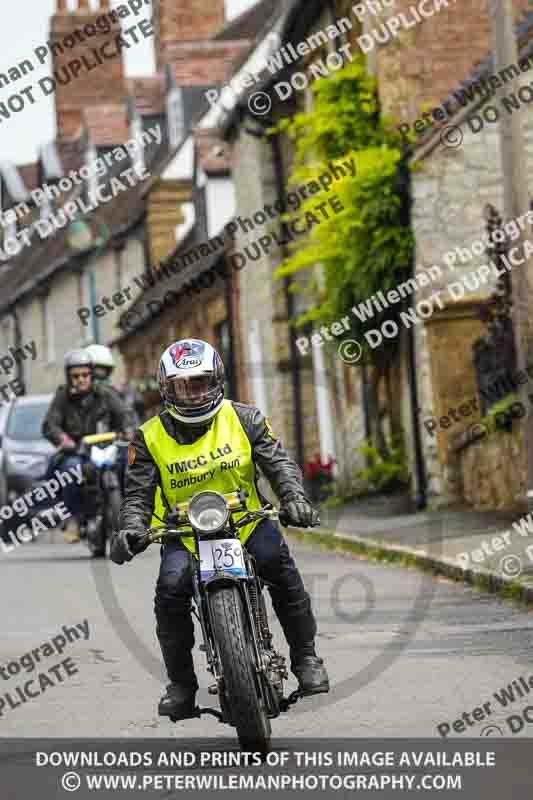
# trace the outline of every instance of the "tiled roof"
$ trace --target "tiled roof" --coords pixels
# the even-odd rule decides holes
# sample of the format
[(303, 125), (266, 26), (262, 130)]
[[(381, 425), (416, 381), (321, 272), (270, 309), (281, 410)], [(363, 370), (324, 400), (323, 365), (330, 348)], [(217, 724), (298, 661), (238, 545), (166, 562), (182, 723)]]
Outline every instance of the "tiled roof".
[[(69, 246), (68, 235), (68, 228), (63, 228), (48, 238), (41, 240), (38, 234), (34, 233), (31, 247), (27, 247), (16, 257), (11, 260), (10, 269), (0, 274), (0, 311), (5, 311), (13, 301), (14, 297), (27, 289), (38, 281), (43, 281), (77, 254)], [(103, 226), (113, 236), (126, 226), (133, 225), (143, 213), (145, 206), (142, 190), (143, 184), (138, 185), (117, 195), (111, 202), (100, 206), (94, 211), (85, 216), (80, 215), (79, 220), (87, 219), (91, 224), (91, 229), (97, 233), (101, 231)], [(72, 194), (69, 199), (74, 199)]]
[(268, 22), (278, 12), (279, 0), (261, 0), (253, 6), (228, 23), (211, 38), (220, 41), (243, 40), (254, 40)]
[[(49, 238), (42, 241), (35, 232), (34, 243), (10, 261), (9, 268), (0, 272), (0, 313), (5, 312), (9, 306), (38, 283), (45, 282), (57, 271), (70, 265), (74, 259), (89, 257), (95, 250), (81, 255), (71, 249), (66, 227), (57, 231)], [(152, 178), (116, 196), (113, 200), (78, 218), (87, 222), (96, 231), (106, 228), (110, 237), (124, 233), (139, 222), (146, 210), (146, 192), (151, 184), (158, 179), (176, 153), (168, 148), (168, 141), (165, 136), (161, 146), (146, 166)], [(127, 113), (125, 104), (109, 104), (85, 107), (84, 114), (91, 143), (100, 148), (115, 146), (128, 139)], [(277, 9), (289, 0), (262, 0), (254, 6), (226, 25), (211, 39), (223, 46), (227, 42), (229, 46), (251, 44)], [(137, 110), (143, 117), (157, 117), (165, 113), (165, 83), (163, 73), (155, 76), (127, 79), (126, 88), (135, 97)], [(199, 161), (204, 170), (211, 174), (229, 171), (231, 164), (232, 147), (222, 140), (212, 131), (201, 131), (194, 134), (199, 150)], [(82, 164), (88, 134), (81, 128), (79, 135), (71, 139), (56, 142), (59, 157), (66, 175), (71, 169), (78, 170)], [(186, 116), (189, 122), (206, 109), (204, 87), (183, 86)], [(195, 264), (176, 277), (176, 284), (181, 285), (199, 272), (208, 268), (215, 259), (204, 259), (201, 264)], [(36, 188), (38, 164), (27, 164), (20, 169), (28, 189)], [(112, 172), (118, 174), (126, 168), (127, 162), (113, 164)], [(82, 187), (76, 187), (68, 199), (72, 199)], [(186, 242), (194, 241), (195, 230)], [(176, 252), (186, 243), (181, 243)]]
[[(70, 246), (66, 229), (62, 228), (51, 237), (41, 240), (36, 232), (33, 237), (33, 245), (22, 250), (20, 254), (11, 260), (9, 270), (0, 273), (0, 312), (5, 311), (16, 297), (36, 283), (42, 281), (77, 256)], [(151, 178), (119, 194), (111, 201), (98, 207), (84, 216), (80, 215), (78, 219), (87, 221), (96, 232), (106, 229), (111, 237), (134, 226), (142, 216), (146, 209), (145, 191), (155, 177), (162, 173), (171, 155), (166, 147), (162, 146), (152, 161), (147, 164), (147, 171), (151, 173)], [(128, 162), (122, 161), (113, 164), (109, 174), (118, 176), (127, 166)], [(79, 187), (64, 199), (72, 201), (79, 191)]]

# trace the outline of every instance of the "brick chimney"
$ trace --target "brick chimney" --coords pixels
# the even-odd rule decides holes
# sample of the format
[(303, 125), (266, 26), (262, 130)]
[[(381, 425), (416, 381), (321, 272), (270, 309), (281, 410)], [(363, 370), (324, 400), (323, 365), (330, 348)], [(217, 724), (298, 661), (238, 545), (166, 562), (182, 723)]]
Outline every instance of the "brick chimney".
[[(101, 57), (101, 47), (109, 42), (107, 52), (116, 52), (114, 37), (120, 33), (120, 23), (104, 18), (111, 12), (109, 0), (99, 0), (99, 9), (91, 10), (88, 0), (74, 0), (75, 10), (68, 10), (67, 0), (57, 0), (57, 10), (51, 20), (49, 47), (56, 84), (55, 94), (57, 135), (59, 139), (72, 138), (83, 124), (83, 110), (91, 106), (122, 104), (126, 94), (123, 58), (121, 52), (108, 59)], [(72, 66), (76, 59), (82, 63), (77, 74), (74, 78)]]
[(164, 69), (165, 65), (171, 65), (178, 86), (190, 85), (203, 86), (211, 86), (229, 79), (232, 73), (232, 64), (249, 42), (222, 39), (214, 41), (209, 39), (225, 25), (224, 0), (153, 0), (154, 38), (156, 61), (158, 71)]

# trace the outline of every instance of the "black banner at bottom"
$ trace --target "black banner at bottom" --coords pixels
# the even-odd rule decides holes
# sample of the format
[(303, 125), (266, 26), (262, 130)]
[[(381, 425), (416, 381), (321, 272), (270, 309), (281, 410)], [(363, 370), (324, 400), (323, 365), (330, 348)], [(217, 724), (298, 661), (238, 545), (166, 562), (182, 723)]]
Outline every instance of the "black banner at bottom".
[(235, 739), (0, 739), (0, 782), (2, 798), (50, 800), (72, 796), (84, 800), (91, 797), (105, 798), (142, 792), (161, 798), (171, 798), (194, 793), (199, 798), (220, 796), (247, 797), (252, 793), (276, 792), (279, 797), (318, 795), (329, 798), (343, 798), (355, 794), (361, 797), (398, 798), (411, 793), (417, 797), (498, 798), (510, 793), (515, 800), (532, 797), (531, 744), (528, 739), (517, 740), (494, 738), (446, 741), (431, 739), (276, 739), (270, 752), (264, 755), (240, 750)]

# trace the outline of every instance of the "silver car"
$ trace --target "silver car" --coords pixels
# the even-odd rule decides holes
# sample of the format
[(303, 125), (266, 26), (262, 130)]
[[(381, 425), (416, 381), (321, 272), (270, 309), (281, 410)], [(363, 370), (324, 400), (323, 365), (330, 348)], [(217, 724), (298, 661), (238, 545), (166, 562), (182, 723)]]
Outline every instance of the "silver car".
[(0, 504), (4, 505), (30, 489), (45, 477), (50, 461), (57, 449), (42, 436), (41, 427), (53, 398), (52, 394), (44, 395), (29, 395), (17, 398), (0, 410), (0, 435), (1, 439), (0, 460)]

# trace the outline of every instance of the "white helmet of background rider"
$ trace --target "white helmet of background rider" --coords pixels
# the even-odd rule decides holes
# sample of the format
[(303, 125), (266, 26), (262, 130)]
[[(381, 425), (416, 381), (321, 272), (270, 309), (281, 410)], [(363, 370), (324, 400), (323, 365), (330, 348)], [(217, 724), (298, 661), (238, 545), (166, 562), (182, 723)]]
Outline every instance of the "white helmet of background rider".
[(159, 389), (164, 404), (171, 415), (180, 422), (193, 425), (205, 422), (213, 418), (220, 410), (224, 396), (224, 366), (221, 358), (215, 349), (206, 342), (194, 339), (178, 340), (165, 350), (160, 360), (158, 373)]
[(112, 353), (110, 349), (103, 345), (94, 344), (87, 347), (86, 349), (90, 356), (93, 364), (94, 375), (97, 380), (106, 380), (111, 374), (115, 367), (115, 361)]

